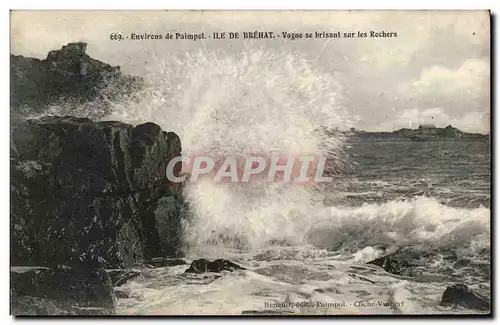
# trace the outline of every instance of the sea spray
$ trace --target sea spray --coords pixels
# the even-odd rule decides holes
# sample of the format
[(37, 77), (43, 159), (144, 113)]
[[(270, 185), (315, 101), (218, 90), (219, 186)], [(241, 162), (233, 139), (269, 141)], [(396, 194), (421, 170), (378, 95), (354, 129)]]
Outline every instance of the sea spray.
[[(103, 90), (103, 95), (98, 100), (84, 104), (68, 101), (51, 107), (40, 115), (72, 115), (101, 120), (103, 103), (112, 110), (104, 119), (137, 124), (152, 121), (168, 131), (175, 131), (180, 137), (185, 155), (202, 152), (228, 156), (251, 152), (287, 154), (325, 154), (332, 158), (337, 170), (352, 163), (345, 153), (345, 132), (334, 132), (338, 125), (347, 129), (352, 121), (343, 104), (340, 86), (335, 76), (323, 73), (313, 68), (313, 64), (294, 54), (246, 50), (238, 54), (210, 53), (201, 52), (185, 56), (154, 60), (145, 79), (142, 91), (130, 96), (111, 86)], [(280, 183), (250, 184), (216, 183), (205, 181), (185, 186), (185, 197), (190, 206), (191, 216), (184, 226), (184, 239), (188, 256), (223, 257), (229, 248), (244, 249), (258, 249), (277, 242), (295, 245), (311, 244), (317, 247), (341, 251), (350, 254), (370, 248), (389, 250), (411, 245), (432, 249), (459, 246), (461, 254), (467, 256), (489, 251), (489, 209), (454, 209), (438, 203), (435, 198), (416, 198), (412, 200), (397, 200), (379, 204), (365, 204), (359, 208), (342, 205), (345, 188), (332, 185), (326, 194), (322, 186), (302, 188)], [(387, 181), (377, 180), (372, 186), (390, 185)], [(332, 207), (324, 207), (325, 195), (328, 202), (338, 202)]]
[[(345, 162), (344, 132), (353, 124), (341, 97), (342, 89), (337, 77), (314, 68), (312, 64), (297, 54), (285, 52), (246, 49), (238, 53), (208, 52), (188, 53), (181, 57), (173, 57), (155, 61), (139, 101), (113, 102), (112, 113), (106, 118), (135, 124), (150, 121), (158, 123), (163, 129), (176, 132), (181, 138), (184, 155), (205, 152), (226, 156), (262, 152), (267, 154), (292, 155), (311, 153), (326, 155), (334, 162), (334, 169), (338, 170)], [(217, 184), (206, 180), (192, 184), (188, 183), (185, 189), (185, 196), (190, 205), (192, 215), (185, 225), (185, 239), (188, 251), (194, 254), (202, 248), (214, 247), (221, 256), (225, 248), (256, 249), (274, 240), (285, 240), (291, 243), (299, 244), (303, 242), (308, 230), (313, 223), (315, 206), (322, 206), (323, 194), (320, 188), (296, 188), (283, 183), (247, 184)]]
[(411, 199), (401, 199), (375, 204), (364, 204), (360, 206), (332, 206), (316, 212), (315, 225), (310, 229), (308, 242), (316, 247), (321, 247), (331, 249), (337, 248), (346, 253), (354, 253), (367, 247), (382, 247), (388, 252), (409, 246), (418, 246), (421, 251), (441, 249), (453, 249), (455, 253), (462, 252), (473, 255), (484, 249), (489, 247), (490, 224), (490, 209), (483, 207), (472, 209), (455, 208), (442, 204), (436, 198), (421, 196), (416, 196)]

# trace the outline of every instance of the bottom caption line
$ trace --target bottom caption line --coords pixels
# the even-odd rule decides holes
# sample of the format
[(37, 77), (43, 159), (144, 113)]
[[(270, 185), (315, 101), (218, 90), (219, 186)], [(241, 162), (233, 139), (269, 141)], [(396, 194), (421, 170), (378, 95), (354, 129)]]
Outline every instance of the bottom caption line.
[(356, 301), (348, 303), (344, 301), (340, 302), (328, 302), (316, 301), (314, 302), (299, 302), (295, 303), (291, 302), (277, 303), (271, 303), (265, 302), (264, 305), (265, 308), (273, 308), (277, 309), (282, 308), (292, 308), (296, 307), (303, 308), (341, 308), (356, 307), (360, 308), (383, 307), (388, 307), (397, 308), (405, 306), (403, 302), (391, 301)]

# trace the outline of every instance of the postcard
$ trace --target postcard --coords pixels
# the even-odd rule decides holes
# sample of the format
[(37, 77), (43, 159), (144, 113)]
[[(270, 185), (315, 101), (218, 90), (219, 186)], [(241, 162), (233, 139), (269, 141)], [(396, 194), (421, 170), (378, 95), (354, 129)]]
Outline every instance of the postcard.
[(491, 286), (490, 11), (171, 11), (48, 11), (11, 11), (10, 100), (10, 313), (15, 316), (32, 315), (188, 316), (193, 315), (244, 316), (491, 315)]

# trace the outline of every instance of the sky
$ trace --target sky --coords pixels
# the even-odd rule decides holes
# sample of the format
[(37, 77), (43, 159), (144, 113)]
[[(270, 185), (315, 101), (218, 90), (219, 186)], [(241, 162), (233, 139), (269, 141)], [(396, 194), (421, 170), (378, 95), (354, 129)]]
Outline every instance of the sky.
[[(390, 131), (402, 128), (416, 128), (421, 124), (433, 124), (441, 128), (450, 124), (464, 131), (485, 133), (490, 131), (490, 19), (488, 11), (262, 11), (256, 12), (231, 11), (12, 11), (11, 16), (11, 54), (45, 58), (49, 50), (58, 49), (69, 42), (83, 41), (88, 43), (87, 53), (94, 58), (120, 67), (123, 72), (139, 76), (147, 73), (146, 65), (153, 55), (160, 56), (174, 55), (204, 48), (211, 50), (239, 51), (251, 41), (261, 47), (279, 50), (284, 47), (305, 57), (318, 69), (337, 75), (343, 86), (348, 109), (357, 119), (356, 128), (369, 131)], [(204, 42), (180, 41), (173, 43), (151, 40), (118, 42), (109, 40), (112, 32), (128, 33), (205, 32), (256, 31), (287, 31), (301, 33), (318, 31), (337, 32), (397, 32), (397, 38), (353, 38), (301, 40), (288, 41), (280, 40), (208, 40)]]

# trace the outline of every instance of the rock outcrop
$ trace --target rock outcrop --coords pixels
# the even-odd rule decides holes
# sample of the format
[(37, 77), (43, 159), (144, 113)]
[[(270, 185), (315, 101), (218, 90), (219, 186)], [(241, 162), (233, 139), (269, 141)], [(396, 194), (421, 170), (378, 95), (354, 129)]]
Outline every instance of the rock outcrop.
[[(186, 207), (182, 197), (182, 184), (170, 184), (166, 178), (166, 166), (171, 159), (181, 154), (181, 145), (177, 134), (164, 131), (153, 122), (135, 126), (113, 121), (97, 122), (81, 117), (48, 117), (46, 109), (50, 107), (50, 114), (74, 115), (99, 118), (108, 114), (108, 103), (126, 96), (135, 96), (143, 84), (143, 79), (123, 75), (119, 68), (93, 59), (86, 54), (86, 43), (76, 42), (50, 52), (44, 60), (11, 55), (10, 212), (11, 315), (106, 315), (114, 313), (116, 294), (114, 288), (142, 274), (131, 268), (146, 261), (170, 261), (184, 261), (176, 258), (181, 256), (181, 223)], [(46, 117), (26, 119), (27, 115)], [(180, 172), (180, 165), (174, 172)]]
[(11, 301), (11, 314), (18, 316), (65, 315), (105, 315), (114, 314), (116, 301), (110, 279), (104, 270), (78, 270), (66, 268), (52, 269), (40, 267), (12, 267), (10, 274), (11, 287), (10, 291)]
[(176, 134), (162, 131), (158, 125), (151, 123), (133, 126), (118, 122), (94, 122), (90, 119), (70, 117), (48, 117), (36, 120), (13, 121), (11, 135), (11, 265), (56, 267), (63, 265), (73, 268), (120, 268), (132, 266), (135, 262), (161, 256), (180, 256), (180, 221), (183, 215), (184, 204), (181, 184), (168, 184), (165, 173), (168, 162), (181, 151), (179, 139)]
[[(94, 59), (86, 54), (87, 44), (82, 42), (70, 43), (58, 50), (51, 51), (44, 60), (16, 55), (11, 55), (10, 69), (11, 75), (11, 115), (16, 116), (43, 111), (47, 106), (62, 103), (72, 102), (77, 103), (83, 103), (95, 100), (104, 96), (111, 100), (120, 95), (131, 94), (142, 87), (142, 78), (128, 76), (121, 73), (119, 66), (113, 66)], [(106, 111), (106, 103), (104, 99), (100, 104), (100, 113), (104, 115)], [(113, 91), (103, 91), (107, 88)]]
[(384, 256), (379, 258), (378, 258), (367, 263), (367, 264), (371, 264), (376, 265), (384, 269), (386, 272), (397, 275), (401, 275), (403, 273), (404, 269), (409, 264), (405, 261), (399, 261), (395, 259), (390, 256)]
[(437, 258), (441, 258), (452, 263), (457, 260), (456, 251), (443, 249), (434, 249), (420, 245), (414, 245), (400, 248), (396, 251), (365, 263), (379, 266), (389, 273), (402, 276), (420, 276), (427, 269), (429, 264)]
[(447, 287), (442, 296), (440, 304), (442, 306), (460, 306), (464, 308), (470, 309), (474, 309), (484, 311), (490, 310), (490, 303), (484, 299), (478, 296), (473, 292), (465, 285), (461, 284), (458, 284)]
[(138, 277), (143, 273), (139, 270), (129, 269), (109, 269), (111, 270), (106, 270), (106, 271), (110, 278), (112, 283), (113, 287), (119, 287), (128, 282), (128, 281)]
[(242, 271), (246, 269), (232, 262), (227, 260), (219, 259), (214, 261), (210, 261), (205, 259), (200, 259), (192, 262), (191, 266), (184, 273), (191, 273), (200, 274), (208, 272), (212, 272), (217, 273), (224, 271), (230, 271), (230, 272), (241, 269)]

